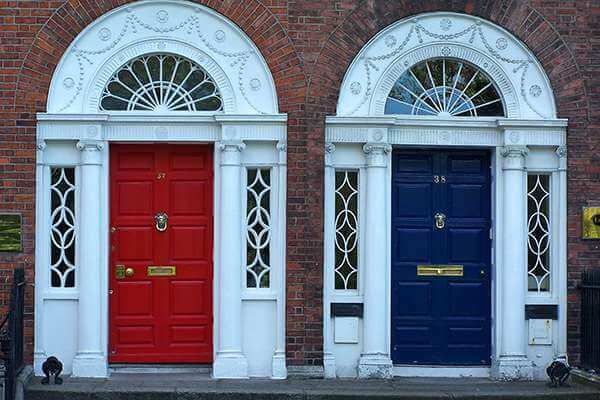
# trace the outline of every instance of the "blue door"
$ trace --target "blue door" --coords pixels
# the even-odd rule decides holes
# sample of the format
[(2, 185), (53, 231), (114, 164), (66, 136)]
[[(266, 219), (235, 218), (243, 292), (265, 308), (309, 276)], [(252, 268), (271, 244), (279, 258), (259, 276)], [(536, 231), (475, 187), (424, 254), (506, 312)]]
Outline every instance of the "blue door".
[(491, 314), (490, 265), (491, 255), (490, 223), (491, 206), (489, 153), (480, 151), (419, 151), (397, 151), (393, 155), (392, 196), (392, 267), (391, 320), (392, 360), (396, 364), (451, 365), (489, 365), (491, 350)]

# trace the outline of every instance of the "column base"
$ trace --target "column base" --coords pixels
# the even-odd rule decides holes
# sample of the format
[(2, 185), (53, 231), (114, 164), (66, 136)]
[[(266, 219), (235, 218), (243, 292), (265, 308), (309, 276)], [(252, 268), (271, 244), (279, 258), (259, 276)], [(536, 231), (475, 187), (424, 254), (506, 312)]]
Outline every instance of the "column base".
[(324, 370), (324, 378), (331, 379), (335, 378), (337, 377), (336, 370), (336, 364), (335, 357), (333, 354), (329, 353), (325, 353), (324, 356), (323, 360)]
[(379, 353), (375, 354), (363, 354), (359, 360), (358, 371), (358, 378), (388, 379), (392, 378), (392, 371), (393, 365), (391, 360), (387, 354)]
[[(37, 376), (44, 376), (44, 374), (42, 370), (42, 366), (43, 362), (45, 362), (48, 356), (47, 356), (45, 352), (35, 352), (34, 355), (34, 374)], [(63, 369), (63, 373), (71, 374), (71, 371), (64, 371)]]
[(534, 380), (533, 370), (533, 366), (526, 356), (502, 356), (492, 362), (491, 374), (493, 379), (504, 381), (531, 380)]
[(285, 352), (275, 352), (272, 359), (272, 379), (287, 379), (287, 370)]
[(245, 356), (240, 352), (221, 352), (216, 354), (216, 358), (213, 364), (213, 378), (218, 379), (244, 379), (248, 378), (248, 364)]
[(100, 378), (104, 378), (108, 377), (108, 368), (106, 359), (102, 353), (92, 352), (87, 352), (83, 353), (79, 353), (73, 358), (72, 376), (77, 377)]

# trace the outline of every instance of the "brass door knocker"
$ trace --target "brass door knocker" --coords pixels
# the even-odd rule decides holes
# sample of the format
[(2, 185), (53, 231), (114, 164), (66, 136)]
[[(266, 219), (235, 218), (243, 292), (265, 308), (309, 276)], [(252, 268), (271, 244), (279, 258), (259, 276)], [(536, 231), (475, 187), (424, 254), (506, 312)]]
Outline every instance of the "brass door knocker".
[(157, 231), (162, 232), (166, 231), (166, 230), (168, 226), (168, 215), (164, 212), (158, 212), (155, 216), (155, 224)]
[(435, 225), (437, 229), (443, 229), (445, 226), (446, 215), (442, 213), (436, 213), (434, 217), (435, 221)]

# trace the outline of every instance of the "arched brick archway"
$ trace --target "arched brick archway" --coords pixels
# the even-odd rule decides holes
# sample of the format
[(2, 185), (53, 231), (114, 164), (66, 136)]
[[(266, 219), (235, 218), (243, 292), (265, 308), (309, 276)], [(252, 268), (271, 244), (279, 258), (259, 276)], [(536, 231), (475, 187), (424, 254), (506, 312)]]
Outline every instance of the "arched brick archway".
[[(273, 76), (278, 94), (280, 112), (288, 114), (288, 170), (291, 178), (288, 185), (292, 198), (296, 191), (302, 191), (306, 197), (314, 197), (321, 191), (304, 177), (307, 147), (303, 137), (304, 128), (299, 121), (305, 95), (306, 79), (302, 66), (302, 61), (281, 21), (272, 10), (260, 1), (230, 2), (209, 1), (196, 1), (213, 9), (238, 25), (253, 41), (266, 61)], [(27, 143), (25, 152), (32, 163), (35, 158), (35, 113), (45, 111), (48, 92), (53, 73), (65, 51), (78, 34), (96, 19), (109, 11), (130, 1), (82, 2), (66, 1), (51, 13), (26, 47), (27, 51), (10, 89), (14, 96), (6, 101), (14, 111), (14, 123), (18, 128), (19, 141)], [(300, 220), (310, 220), (310, 216), (319, 213), (319, 203), (307, 208), (303, 200), (291, 200), (288, 230), (289, 244), (287, 255), (288, 263), (287, 274), (299, 289), (288, 290), (290, 317), (289, 336), (300, 337), (306, 334), (305, 324), (320, 319), (319, 313), (306, 319), (293, 310), (317, 307), (320, 297), (315, 286), (315, 293), (297, 294), (304, 290), (311, 291), (303, 272), (319, 261), (319, 253), (313, 251), (311, 256), (306, 256), (315, 246), (310, 242), (302, 239), (308, 236), (317, 237), (321, 234), (318, 225), (295, 223)], [(25, 256), (15, 256), (15, 265), (21, 265), (31, 268), (32, 263), (34, 228), (34, 206), (25, 212), (24, 227)], [(303, 364), (306, 358), (318, 358), (319, 345), (310, 344), (308, 349), (303, 345), (291, 344), (288, 350), (289, 363)], [(32, 345), (32, 328), (29, 328), (27, 340), (30, 358)], [(23, 176), (30, 181), (34, 182), (34, 170), (23, 172)], [(26, 191), (33, 199), (34, 184)], [(291, 339), (291, 343), (309, 343), (309, 341)], [(314, 305), (305, 304), (307, 298), (315, 299)], [(307, 193), (307, 186), (313, 188), (314, 194)], [(48, 12), (54, 6), (49, 4)]]
[[(365, 1), (352, 8), (332, 31), (321, 47), (313, 67), (307, 95), (307, 112), (314, 117), (310, 125), (315, 134), (324, 129), (324, 116), (335, 115), (340, 86), (348, 67), (362, 47), (383, 28), (401, 19), (426, 12), (449, 11), (474, 15), (488, 20), (508, 30), (528, 46), (543, 66), (554, 92), (557, 106), (558, 118), (569, 118), (568, 138), (570, 171), (582, 170), (587, 162), (598, 157), (593, 154), (594, 145), (590, 139), (590, 100), (585, 79), (573, 50), (573, 45), (546, 16), (557, 12), (547, 8), (540, 13), (541, 5), (531, 2), (513, 2), (509, 1), (487, 2), (462, 1), (456, 2), (441, 1), (425, 2), (379, 2)], [(587, 204), (579, 190), (593, 193), (591, 178), (587, 181), (576, 182), (570, 181), (568, 210), (569, 238), (568, 248), (569, 326), (569, 353), (574, 363), (579, 362), (579, 294), (576, 288), (580, 271), (585, 267), (594, 266), (580, 260), (590, 248), (576, 236), (580, 229), (580, 208)]]

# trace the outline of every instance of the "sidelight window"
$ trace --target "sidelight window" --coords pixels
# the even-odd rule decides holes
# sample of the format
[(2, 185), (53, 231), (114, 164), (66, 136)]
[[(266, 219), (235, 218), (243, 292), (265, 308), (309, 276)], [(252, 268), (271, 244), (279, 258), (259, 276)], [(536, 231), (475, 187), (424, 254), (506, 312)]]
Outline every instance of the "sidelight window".
[(495, 86), (489, 76), (477, 67), (466, 62), (447, 58), (426, 60), (411, 67), (401, 75), (394, 85), (386, 101), (385, 114), (402, 114), (432, 116), (505, 116), (502, 100)]
[(550, 176), (541, 174), (528, 174), (527, 180), (528, 234), (528, 290), (535, 292), (548, 292), (550, 288), (550, 234), (551, 230), (550, 203)]
[(73, 288), (75, 284), (76, 231), (75, 186), (75, 168), (59, 167), (61, 168), (51, 168), (51, 178), (50, 195), (51, 209), (50, 220), (51, 286), (58, 288)]
[(358, 290), (358, 209), (359, 171), (355, 170), (336, 170), (335, 175), (335, 265), (334, 269), (335, 275), (335, 289), (340, 290)]
[(180, 56), (165, 54), (156, 54), (137, 58), (124, 65), (112, 76), (101, 95), (100, 110), (105, 111), (131, 111), (135, 110), (160, 112), (175, 111), (220, 111), (222, 107), (222, 98), (214, 81), (205, 70), (192, 61)]
[(246, 202), (246, 288), (270, 288), (271, 252), (270, 246), (272, 229), (271, 224), (271, 168), (247, 168)]

